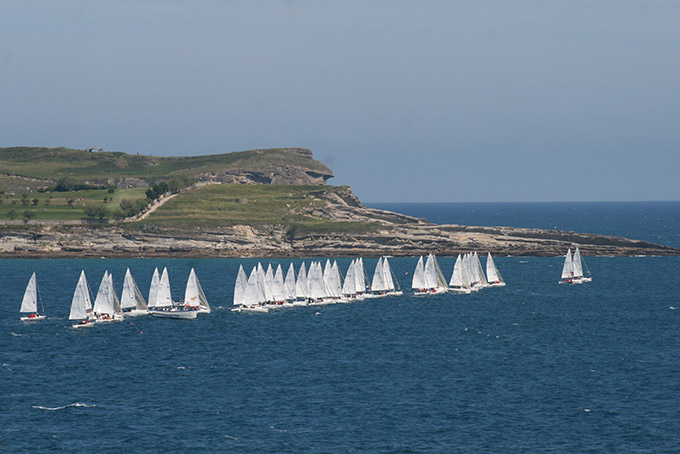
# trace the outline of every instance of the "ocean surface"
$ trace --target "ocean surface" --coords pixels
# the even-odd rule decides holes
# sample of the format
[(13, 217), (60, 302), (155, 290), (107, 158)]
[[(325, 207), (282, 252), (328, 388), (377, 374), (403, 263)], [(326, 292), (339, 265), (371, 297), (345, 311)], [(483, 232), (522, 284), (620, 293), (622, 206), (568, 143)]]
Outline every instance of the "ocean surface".
[[(496, 262), (508, 285), (471, 295), (404, 296), (325, 306), (289, 308), (255, 316), (229, 312), (238, 264), (248, 268), (257, 263), (255, 259), (0, 260), (0, 385), (0, 452), (310, 453), (680, 453), (680, 257), (585, 257), (594, 282), (577, 286), (559, 285), (562, 258), (496, 257)], [(456, 204), (380, 206), (440, 222), (561, 228), (631, 237), (679, 246), (679, 203), (649, 204)], [(146, 316), (75, 331), (67, 319), (70, 302), (80, 271), (84, 269), (94, 292), (105, 270), (112, 272), (119, 293), (128, 266), (146, 297), (154, 267), (168, 266), (174, 297), (181, 298), (190, 268), (194, 267), (214, 311), (195, 320), (162, 320)], [(20, 323), (18, 311), (24, 288), (34, 270), (49, 319), (36, 323)], [(401, 286), (407, 291), (417, 258), (389, 259)], [(441, 268), (449, 279), (455, 259), (439, 257)], [(377, 259), (364, 259), (370, 275)], [(344, 273), (351, 258), (337, 260)], [(270, 260), (287, 267), (292, 260)]]

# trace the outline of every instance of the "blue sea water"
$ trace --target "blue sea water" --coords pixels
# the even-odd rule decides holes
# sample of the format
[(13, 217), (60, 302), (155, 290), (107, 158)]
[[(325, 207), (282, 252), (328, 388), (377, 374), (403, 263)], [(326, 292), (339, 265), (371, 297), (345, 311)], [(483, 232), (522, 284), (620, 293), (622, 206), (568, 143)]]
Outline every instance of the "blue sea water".
[[(417, 299), (407, 295), (348, 304), (284, 309), (266, 314), (248, 315), (229, 312), (237, 266), (252, 267), (257, 259), (0, 260), (0, 284), (4, 297), (0, 305), (0, 452), (383, 453), (680, 453), (680, 257), (586, 257), (594, 282), (577, 286), (557, 285), (563, 261), (559, 258), (497, 257), (496, 262), (508, 285), (471, 295), (443, 295)], [(168, 266), (174, 295), (179, 297), (190, 269), (194, 266), (214, 312), (189, 321), (141, 318), (74, 331), (67, 320), (70, 300), (81, 269), (85, 270), (93, 289), (107, 268), (120, 290), (126, 266), (130, 268), (145, 295), (154, 267)], [(592, 210), (573, 229), (600, 232), (610, 221), (599, 218), (604, 210), (621, 223), (613, 234), (632, 236), (637, 230), (667, 245), (678, 239), (677, 206), (667, 216), (654, 204), (635, 208), (641, 215), (629, 220), (614, 207)], [(34, 270), (49, 319), (35, 324), (19, 323), (18, 310), (24, 287)], [(574, 207), (547, 207), (534, 211), (543, 224), (562, 226)], [(472, 220), (482, 212), (491, 225), (502, 225), (518, 206), (499, 206), (496, 220), (487, 206), (470, 207)], [(391, 258), (392, 267), (402, 287), (408, 288), (416, 258)], [(441, 222), (464, 222), (459, 210), (449, 206), (423, 207)], [(450, 277), (454, 258), (439, 257), (443, 272)], [(337, 261), (344, 272), (351, 259), (342, 257)], [(371, 273), (377, 259), (365, 259), (367, 270)], [(287, 266), (291, 259), (270, 260)]]

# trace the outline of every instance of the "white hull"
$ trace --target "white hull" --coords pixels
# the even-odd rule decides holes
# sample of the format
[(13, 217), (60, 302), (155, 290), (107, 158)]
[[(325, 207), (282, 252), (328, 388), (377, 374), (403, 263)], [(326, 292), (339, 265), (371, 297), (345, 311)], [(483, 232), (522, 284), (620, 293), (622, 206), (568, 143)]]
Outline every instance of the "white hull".
[(150, 314), (148, 310), (146, 310), (133, 309), (129, 311), (123, 311), (124, 316), (128, 317), (133, 317), (146, 315)]
[(328, 298), (330, 299), (325, 299), (313, 301), (309, 303), (310, 306), (315, 305), (324, 305), (335, 304), (336, 302), (335, 300)]
[(231, 309), (232, 312), (256, 313), (266, 313), (270, 310), (266, 307), (260, 306), (253, 306), (249, 307), (245, 306), (242, 306)]
[(91, 321), (86, 322), (88, 323), (80, 323), (72, 325), (72, 328), (80, 328), (91, 327), (95, 325), (96, 324)]
[(449, 293), (460, 294), (471, 294), (472, 292), (472, 290), (468, 288), (456, 288), (450, 287), (449, 289)]
[(292, 303), (294, 304), (292, 305), (297, 306), (308, 306), (308, 302), (306, 301), (296, 301)]
[(24, 316), (20, 317), (20, 320), (23, 321), (38, 321), (43, 320), (47, 317), (44, 315), (39, 315), (32, 317), (28, 316)]
[(505, 287), (506, 285), (506, 283), (504, 282), (497, 282), (489, 284), (490, 287)]
[(424, 291), (418, 291), (414, 292), (414, 296), (426, 296), (442, 294), (447, 293), (448, 289), (449, 288), (438, 288), (436, 289)]
[(196, 319), (198, 312), (197, 310), (185, 310), (172, 307), (164, 310), (153, 309), (149, 311), (151, 315), (157, 317), (161, 318), (184, 319)]
[(123, 316), (118, 314), (113, 314), (115, 315), (108, 317), (110, 318), (102, 318), (101, 316), (97, 317), (93, 320), (93, 322), (98, 323), (108, 323), (121, 321), (123, 320)]

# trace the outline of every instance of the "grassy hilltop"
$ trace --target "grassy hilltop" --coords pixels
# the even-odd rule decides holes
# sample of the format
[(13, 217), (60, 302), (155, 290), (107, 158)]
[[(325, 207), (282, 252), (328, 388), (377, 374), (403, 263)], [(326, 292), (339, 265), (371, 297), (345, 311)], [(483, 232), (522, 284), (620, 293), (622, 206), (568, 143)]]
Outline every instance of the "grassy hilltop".
[[(77, 222), (82, 219), (117, 219), (118, 225), (128, 230), (140, 229), (187, 234), (203, 229), (217, 229), (239, 225), (256, 227), (273, 226), (296, 235), (314, 232), (365, 232), (377, 229), (373, 222), (351, 222), (332, 220), (319, 214), (329, 205), (323, 195), (352, 192), (348, 188), (314, 184), (265, 184), (280, 181), (322, 182), (333, 174), (323, 163), (313, 159), (311, 152), (305, 149), (269, 149), (190, 157), (156, 157), (121, 153), (55, 148), (0, 148), (0, 197), (0, 223), (6, 220), (15, 224), (21, 221), (62, 221)], [(124, 220), (142, 214), (163, 193), (177, 193), (142, 220)], [(220, 182), (183, 191), (180, 190), (195, 181)], [(173, 188), (172, 181), (186, 177), (186, 184)], [(161, 191), (155, 189), (166, 182), (171, 184)], [(65, 188), (65, 178), (71, 186)]]
[(116, 185), (125, 185), (129, 179), (139, 180), (149, 186), (158, 181), (176, 176), (198, 177), (204, 175), (245, 172), (249, 175), (260, 174), (262, 179), (282, 169), (293, 169), (300, 173), (318, 174), (325, 179), (332, 177), (332, 172), (328, 167), (313, 158), (309, 150), (288, 148), (244, 151), (228, 153), (183, 157), (162, 157), (115, 152), (79, 150), (64, 148), (11, 147), (0, 149), (0, 190), (6, 192), (21, 188), (35, 189), (53, 184), (61, 177), (68, 177), (80, 182), (103, 182)]

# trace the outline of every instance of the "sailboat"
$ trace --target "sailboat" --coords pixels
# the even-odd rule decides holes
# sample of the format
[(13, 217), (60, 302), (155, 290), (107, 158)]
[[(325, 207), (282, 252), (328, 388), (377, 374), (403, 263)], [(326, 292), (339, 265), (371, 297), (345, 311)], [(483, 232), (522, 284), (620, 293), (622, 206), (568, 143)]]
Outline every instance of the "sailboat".
[(578, 247), (577, 247), (574, 254), (572, 259), (573, 267), (574, 280), (578, 280), (580, 283), (591, 282), (593, 277), (590, 277), (590, 273), (586, 265), (586, 270), (588, 273), (588, 277), (585, 276), (583, 272), (583, 267), (585, 263), (582, 258)]
[(371, 285), (371, 289), (374, 296), (378, 297), (392, 295), (400, 295), (404, 292), (397, 290), (389, 263), (387, 257), (381, 257), (377, 262)]
[(126, 271), (120, 302), (121, 308), (124, 314), (130, 316), (148, 315), (148, 307), (128, 267)]
[(454, 265), (454, 267), (451, 279), (449, 283), (449, 291), (453, 293), (464, 294), (470, 294), (472, 291), (471, 284), (463, 259), (460, 254), (459, 254)]
[(487, 280), (490, 286), (495, 287), (505, 286), (506, 284), (503, 279), (494, 262), (489, 251), (487, 258), (486, 266)]
[(412, 280), (412, 286), (416, 291), (413, 295), (418, 296), (446, 293), (448, 290), (448, 286), (444, 278), (435, 256), (433, 254), (429, 254), (423, 266), (422, 255), (419, 259)]
[(173, 304), (167, 268), (164, 268), (159, 281), (155, 304), (153, 307), (150, 307), (149, 312), (153, 316), (161, 318), (188, 319), (195, 319), (197, 316), (197, 310), (189, 306)]
[[(233, 312), (265, 313), (269, 311), (269, 309), (263, 305), (265, 300), (264, 290), (259, 278), (258, 266), (253, 268), (247, 280), (243, 295), (238, 302), (238, 306), (232, 309)], [(237, 305), (236, 290), (234, 304)], [(242, 285), (237, 283), (238, 286)]]
[(157, 305), (158, 297), (158, 291), (160, 280), (160, 276), (157, 268), (155, 268), (150, 285), (148, 298), (147, 303), (148, 301), (148, 308), (151, 309)]
[(247, 285), (247, 278), (244, 270), (242, 265), (239, 265), (239, 269), (237, 275), (234, 288), (233, 305), (237, 307), (241, 306), (243, 303), (246, 289)]
[(560, 283), (561, 284), (579, 284), (592, 281), (592, 277), (585, 277), (583, 273), (582, 260), (579, 249), (577, 248), (572, 258), (570, 247), (564, 261)]
[(197, 277), (194, 268), (192, 268), (186, 285), (184, 300), (184, 305), (196, 309), (199, 314), (204, 313), (210, 313), (211, 309), (203, 290)]
[(122, 308), (113, 288), (113, 282), (111, 274), (106, 270), (100, 284), (97, 295), (94, 302), (93, 311), (96, 317), (97, 323), (102, 323), (123, 320)]
[[(44, 314), (44, 307), (42, 302), (42, 298), (39, 297), (39, 292), (37, 286), (36, 273), (34, 272), (28, 282), (22, 301), (20, 312), (23, 313), (29, 313), (29, 315), (20, 317), (20, 321), (36, 321), (43, 320), (47, 317)], [(38, 298), (40, 302), (42, 313), (38, 313), (37, 302), (38, 304)]]
[(307, 306), (308, 304), (309, 293), (308, 292), (308, 284), (306, 268), (304, 262), (300, 266), (299, 270), (295, 284), (295, 297), (294, 306)]
[(74, 328), (78, 328), (92, 326), (94, 325), (90, 295), (84, 270), (81, 273), (76, 287), (73, 296), (70, 309), (69, 320), (80, 320), (80, 322), (71, 326)]

